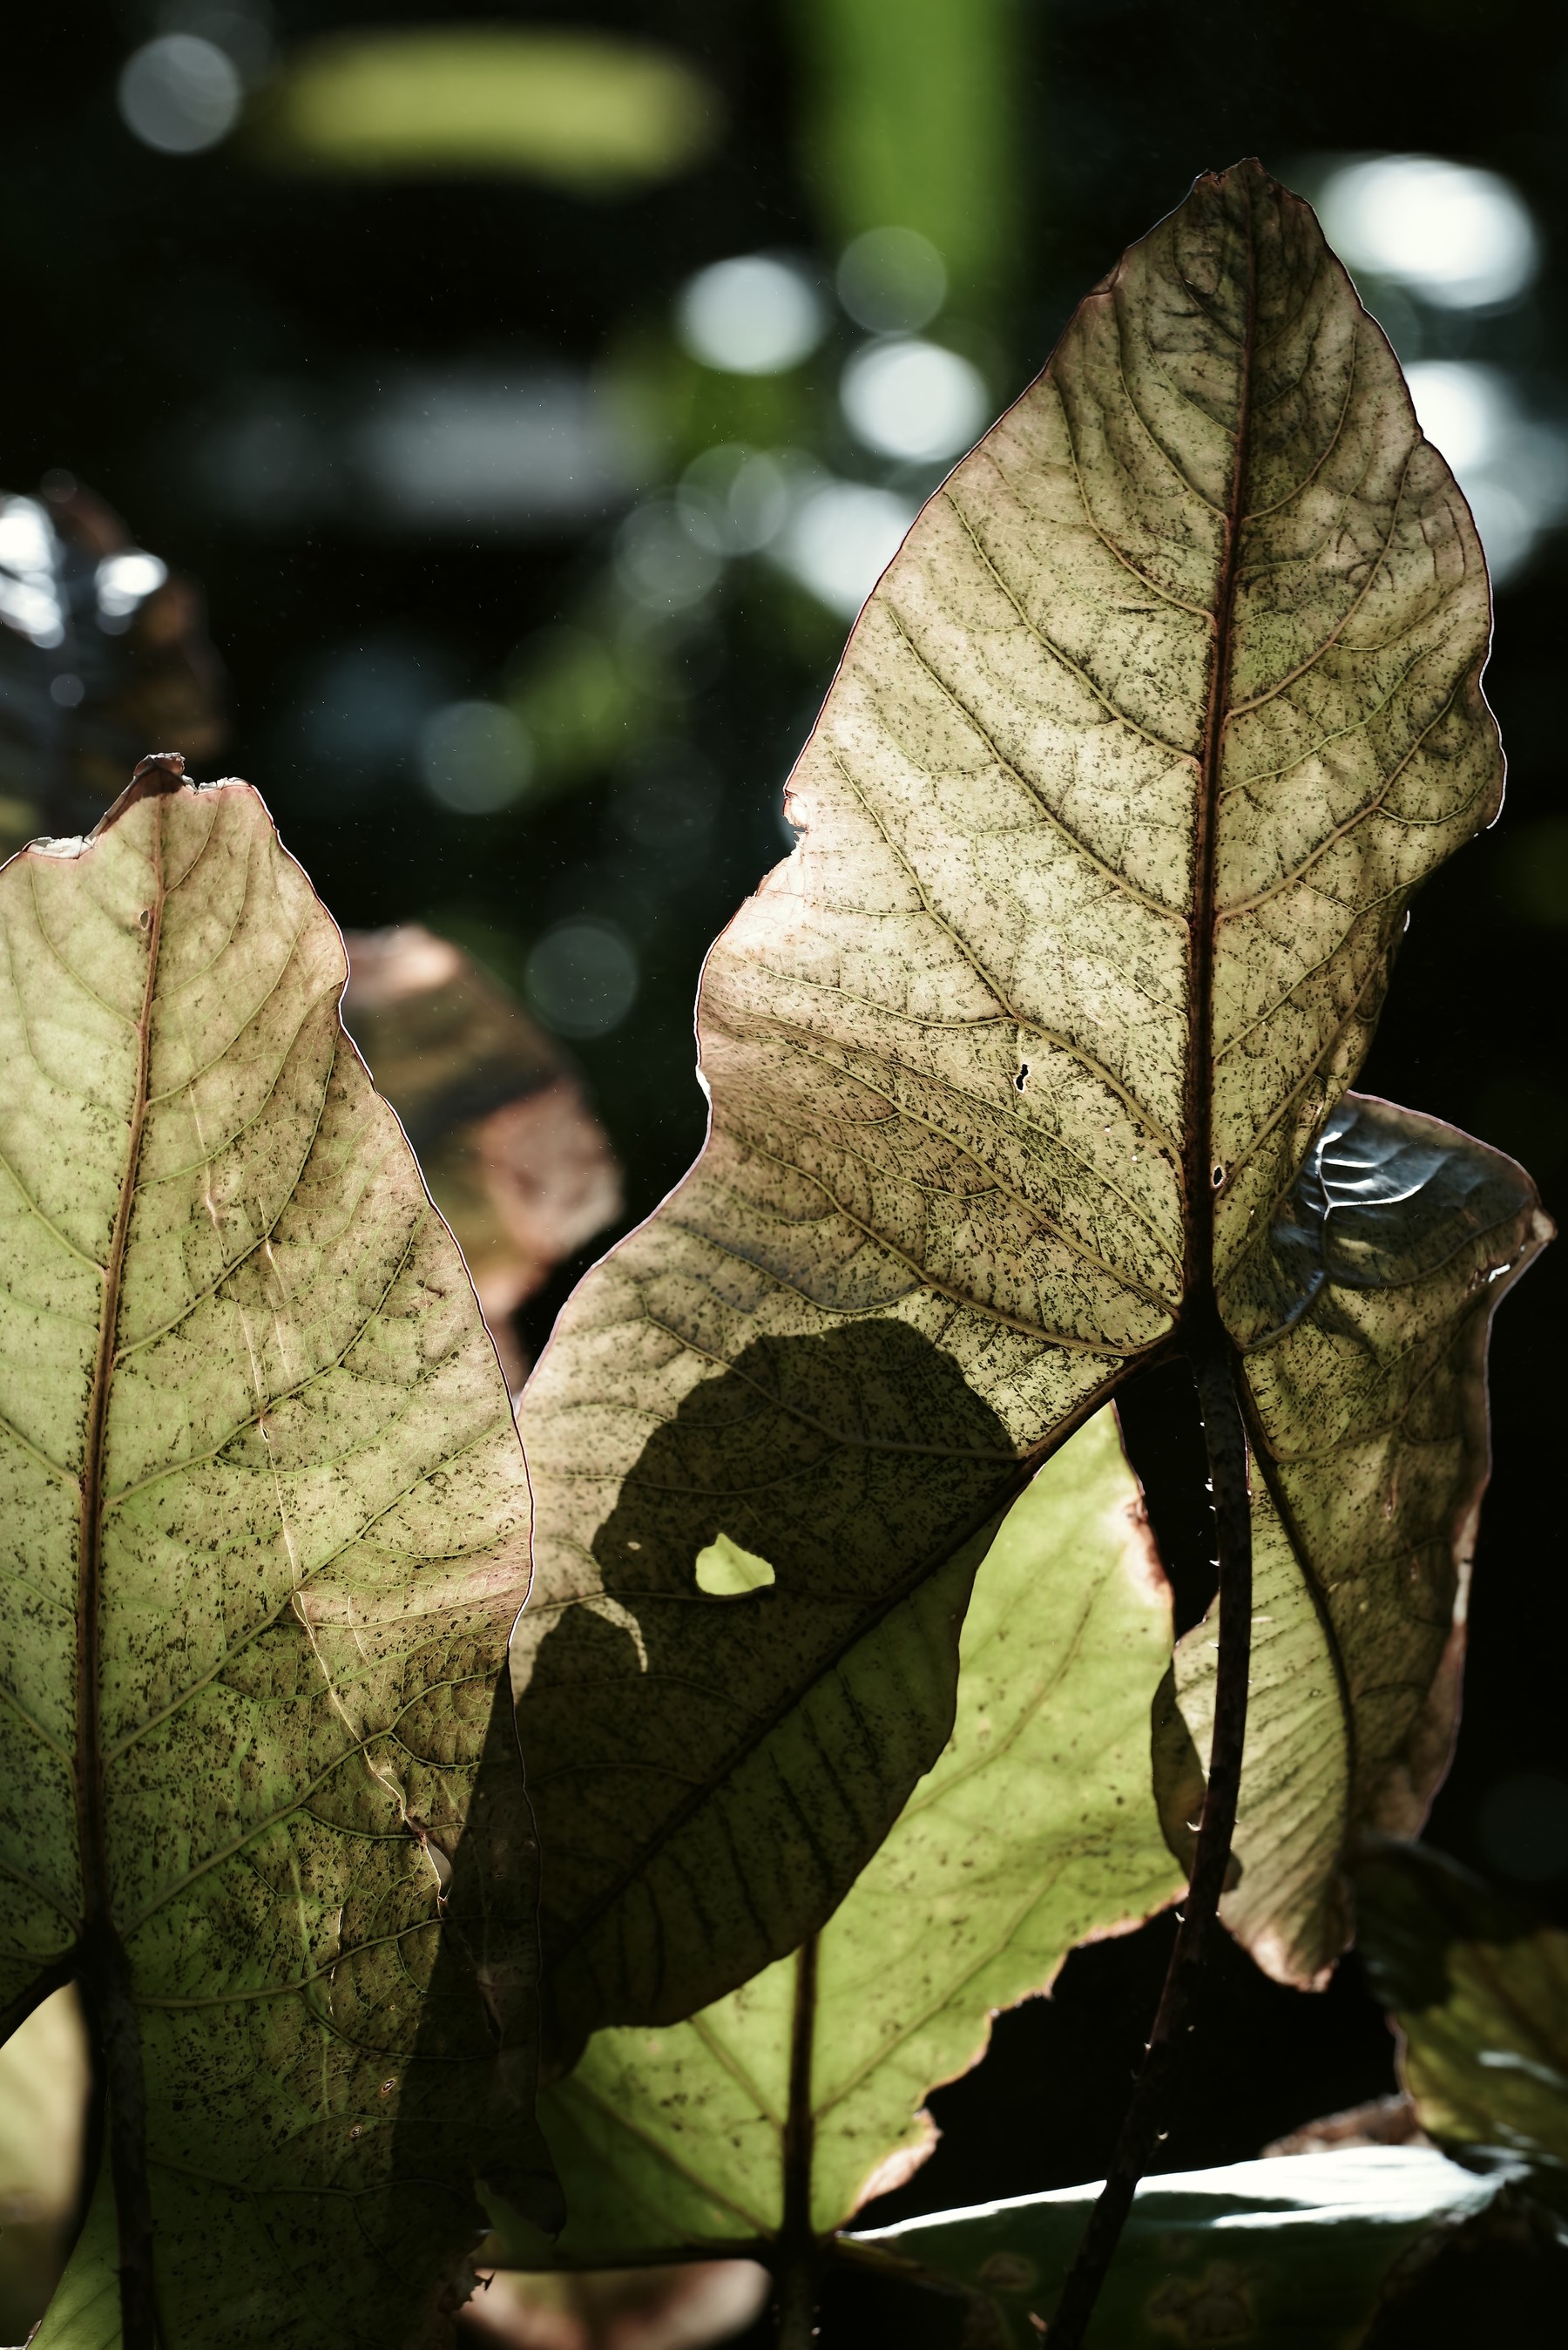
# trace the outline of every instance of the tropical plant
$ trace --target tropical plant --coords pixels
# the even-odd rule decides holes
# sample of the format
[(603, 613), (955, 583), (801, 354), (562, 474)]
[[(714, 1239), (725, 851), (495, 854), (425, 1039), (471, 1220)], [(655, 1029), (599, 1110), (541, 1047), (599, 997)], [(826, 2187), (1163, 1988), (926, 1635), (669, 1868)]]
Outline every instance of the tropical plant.
[(1191, 1365), (1210, 1448), (1220, 1554), (1219, 1648), (1184, 1644), (1156, 1741), (1158, 1789), (1192, 1887), (1123, 2149), (1053, 2333), (1075, 2341), (1158, 2130), (1165, 2076), (1232, 1853), (1256, 1612), (1260, 1664), (1231, 1914), (1252, 1950), (1287, 1980), (1319, 1981), (1349, 1939), (1343, 1859), (1362, 1828), (1415, 1829), (1449, 1751), (1475, 1509), (1485, 1476), (1484, 1351), (1490, 1307), (1547, 1232), (1527, 1177), (1451, 1128), (1345, 1091), (1365, 1054), (1415, 886), (1499, 808), (1501, 754), (1479, 682), (1490, 620), (1484, 565), (1464, 500), (1415, 421), (1395, 358), (1302, 203), (1247, 163), (1205, 180), (1082, 304), (1044, 372), (930, 500), (863, 611), (785, 801), (803, 838), (711, 951), (698, 1008), (711, 1132), (699, 1162), (655, 1216), (607, 1257), (568, 1305), (524, 1401), (537, 1586), (513, 1647), (520, 1721), (543, 1845), (546, 2015), (558, 2064), (597, 2026), (670, 2024), (823, 1928), (940, 1751), (953, 1717), (959, 1623), (1000, 1515), (1027, 1477), (1138, 1371), (1179, 1354)]
[[(864, 610), (788, 793), (800, 840), (713, 948), (698, 1006), (709, 1140), (686, 1181), (577, 1288), (523, 1399), (522, 1443), (464, 1263), (339, 1021), (343, 943), (248, 785), (189, 786), (177, 756), (149, 760), (89, 838), (36, 843), (1, 872), (7, 1283), (0, 1293), (0, 1441), (11, 1502), (4, 1613), (7, 2031), (74, 1981), (94, 2049), (102, 2172), (39, 2342), (47, 2350), (441, 2340), (488, 2210), (486, 2263), (533, 2272), (748, 2254), (774, 2270), (781, 2341), (806, 2344), (827, 2257), (936, 2284), (983, 2340), (1080, 2342), (1159, 2133), (1215, 1917), (1281, 1980), (1321, 1984), (1354, 1933), (1353, 1881), (1396, 1883), (1451, 1742), (1486, 1438), (1485, 1349), (1492, 1308), (1551, 1231), (1520, 1168), (1440, 1122), (1352, 1092), (1417, 885), (1499, 809), (1501, 754), (1480, 684), (1490, 617), (1484, 566), (1465, 502), (1414, 419), (1395, 358), (1300, 202), (1250, 163), (1207, 178), (1082, 304), (1045, 371), (930, 499)], [(1356, 2341), (1414, 2242), (1557, 2175), (1560, 2116), (1532, 2096), (1494, 2193), (1423, 2147), (1329, 2171), (1317, 2153), (1146, 2190), (1096, 2340), (1271, 2320), (1331, 2218), (1338, 2238), (1301, 2340)], [(924, 2095), (979, 2058), (994, 2010), (1046, 1988), (1073, 1946), (1138, 1922), (1187, 1885), (1170, 1970), (1106, 2191), (852, 2238), (850, 2219), (929, 2146)], [(1188, 1364), (1211, 1463), (1219, 1588), (1206, 1620), (1173, 1647), (1169, 1589), (1113, 1411), (1135, 1378)], [(1448, 2041), (1498, 2027), (1462, 1999), (1482, 1918), (1407, 2026), (1421, 2117), (1446, 2146), (1496, 2142)], [(493, 1239), (511, 1197), (475, 1123), (499, 1114), (483, 1085), (441, 1123), (441, 1193)], [(420, 1045), (378, 963), (409, 939), (360, 950), (372, 1057), (416, 1120)], [(440, 1053), (470, 1072), (518, 1039), (482, 984), (442, 962), (469, 1011), (422, 990)], [(590, 1180), (561, 1229), (610, 1213), (607, 1162), (566, 1078), (549, 1070)], [(1259, 2296), (1227, 2268), (1237, 2209), (1280, 2244)], [(1561, 1996), (1550, 1951), (1531, 1996)]]

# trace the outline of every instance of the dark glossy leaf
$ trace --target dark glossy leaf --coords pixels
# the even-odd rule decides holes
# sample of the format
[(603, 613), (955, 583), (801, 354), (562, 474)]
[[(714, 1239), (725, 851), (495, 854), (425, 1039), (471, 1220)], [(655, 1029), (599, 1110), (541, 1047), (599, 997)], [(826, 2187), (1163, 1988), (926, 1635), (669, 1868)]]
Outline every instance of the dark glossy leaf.
[(1495, 1893), (1441, 1855), (1423, 1846), (1390, 1843), (1375, 1846), (1356, 1867), (1358, 1942), (1374, 1992), (1394, 2012), (1402, 2034), (1401, 2073), (1424, 2130), (1443, 2146), (1504, 2147), (1554, 2175), (1553, 2199), (1568, 2203), (1568, 1932), (1540, 1925), (1522, 1906)]
[[(1384, 2294), (1397, 2286), (1399, 2264), (1436, 2233), (1482, 2215), (1510, 2191), (1507, 2170), (1479, 2177), (1428, 2148), (1376, 2148), (1275, 2158), (1147, 2179), (1141, 2184), (1087, 2336), (1092, 2350), (1169, 2350), (1180, 2345), (1257, 2344), (1270, 2350), (1350, 2350), (1364, 2340)], [(1036, 2350), (1099, 2187), (1097, 2183), (911, 2221), (852, 2241), (968, 2289), (986, 2314), (971, 2335), (985, 2350)]]

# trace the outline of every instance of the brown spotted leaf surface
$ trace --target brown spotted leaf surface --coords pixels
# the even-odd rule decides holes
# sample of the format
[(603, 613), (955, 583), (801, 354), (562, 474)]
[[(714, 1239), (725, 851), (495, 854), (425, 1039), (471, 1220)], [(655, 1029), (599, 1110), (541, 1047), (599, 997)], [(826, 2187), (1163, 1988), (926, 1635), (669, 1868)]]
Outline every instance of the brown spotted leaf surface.
[[(788, 792), (800, 838), (709, 955), (698, 1009), (709, 1139), (686, 1180), (580, 1286), (527, 1393), (523, 1421), (535, 1501), (536, 1597), (514, 1645), (514, 1674), (545, 1858), (543, 1918), (556, 2020), (567, 2045), (596, 2024), (675, 2018), (792, 1949), (830, 1912), (941, 1746), (952, 1717), (957, 1629), (989, 1528), (1029, 1470), (1141, 1364), (1226, 1322), (1251, 1331), (1262, 1252), (1314, 1139), (1364, 1055), (1413, 889), (1498, 808), (1501, 760), (1480, 686), (1490, 606), (1477, 536), (1446, 463), (1419, 432), (1395, 358), (1300, 202), (1250, 163), (1206, 179), (1082, 304), (1045, 370), (929, 502), (863, 611)], [(764, 1563), (767, 1583), (721, 1594), (711, 1562), (734, 1551)]]
[[(479, 2215), (474, 2179), (510, 2145), (517, 2190), (529, 2200), (533, 1851), (500, 1662), (526, 1585), (526, 1485), (504, 1385), (455, 1243), (431, 1208), (409, 1147), (339, 1024), (345, 960), (339, 936), (248, 785), (192, 788), (157, 770), (126, 794), (92, 838), (35, 846), (0, 873), (0, 1453), (5, 1561), (0, 1583), (0, 1994), (22, 2011), (49, 1968), (78, 1969), (101, 2029), (111, 1993), (82, 1952), (118, 1943), (139, 2037), (160, 2324), (170, 2345), (383, 2345), (441, 2339)], [(69, 2282), (117, 2336), (114, 2225), (106, 2189)]]

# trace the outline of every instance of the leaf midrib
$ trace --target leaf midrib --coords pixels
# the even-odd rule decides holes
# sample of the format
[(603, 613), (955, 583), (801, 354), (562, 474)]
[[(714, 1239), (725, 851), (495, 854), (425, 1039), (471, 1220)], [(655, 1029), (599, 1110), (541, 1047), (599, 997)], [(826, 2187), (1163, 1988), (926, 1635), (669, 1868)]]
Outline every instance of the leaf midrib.
[[(1212, 1277), (1214, 1205), (1211, 1183), (1213, 983), (1217, 929), (1215, 916), (1216, 834), (1226, 700), (1234, 656), (1234, 608), (1239, 577), (1243, 487), (1248, 452), (1256, 307), (1256, 252), (1251, 187), (1246, 194), (1247, 308), (1230, 495), (1221, 517), (1224, 531), (1201, 757), (1195, 858), (1195, 905), (1189, 928), (1189, 1060), (1187, 1077), (1187, 1138), (1183, 1159), (1186, 1295), (1180, 1323), (1198, 1326), (1205, 1337), (1220, 1328)], [(652, 1841), (660, 1853), (801, 1700), (793, 1688), (753, 1728), (718, 1783), (705, 1784), (680, 1804)], [(922, 1561), (818, 1667), (830, 1669), (938, 1570)], [(578, 1918), (552, 1954), (556, 1964), (581, 1944), (626, 1891), (638, 1871), (625, 1867)], [(1049, 1450), (1054, 1451), (1126, 1378), (1132, 1365), (1124, 1359), (1052, 1436)], [(947, 1550), (939, 1568), (971, 1540), (1008, 1498), (1004, 1493)], [(1031, 1454), (1019, 1463), (1015, 1487), (1041, 1460)], [(1143, 1367), (1165, 1352), (1158, 1343), (1138, 1354)], [(859, 799), (858, 788), (836, 758), (843, 778)]]
[[(1257, 257), (1251, 183), (1241, 174), (1245, 205), (1246, 298), (1230, 494), (1221, 515), (1223, 541), (1199, 773), (1198, 816), (1194, 850), (1194, 910), (1189, 932), (1189, 1045), (1186, 1134), (1183, 1165), (1186, 1296), (1182, 1316), (1212, 1340), (1221, 1330), (1213, 1278), (1216, 1187), (1212, 1184), (1214, 977), (1218, 941), (1217, 844), (1220, 768), (1235, 650), (1235, 604), (1239, 577), (1255, 351)], [(1182, 282), (1200, 309), (1197, 289)]]
[(165, 904), (161, 811), (153, 793), (151, 822), (151, 900), (147, 911), (147, 962), (140, 1014), (136, 1025), (137, 1066), (125, 1162), (111, 1241), (103, 1273), (99, 1335), (80, 1476), (77, 1623), (77, 1802), (86, 1930), (108, 1927), (111, 1918), (102, 1754), (99, 1632), (102, 1605), (103, 1471), (109, 1402), (115, 1366), (121, 1286), (145, 1129), (150, 1090), (151, 1028)]

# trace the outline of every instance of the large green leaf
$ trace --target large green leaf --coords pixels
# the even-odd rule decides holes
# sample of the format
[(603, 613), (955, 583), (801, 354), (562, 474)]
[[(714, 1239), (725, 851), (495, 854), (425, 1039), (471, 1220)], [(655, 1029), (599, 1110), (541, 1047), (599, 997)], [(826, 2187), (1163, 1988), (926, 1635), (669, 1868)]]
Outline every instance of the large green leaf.
[[(473, 2233), (476, 2171), (492, 2169), (529, 2199), (532, 1845), (500, 1659), (524, 1589), (525, 1484), (504, 1386), (454, 1243), (431, 1207), (407, 1142), (341, 1030), (342, 941), (248, 785), (182, 786), (175, 760), (150, 764), (89, 839), (36, 844), (0, 873), (4, 1289), (0, 1291), (0, 1453), (6, 1566), (0, 1586), (1, 1989), (14, 2022), (58, 1975), (77, 1974), (105, 2058), (110, 2148), (122, 2219), (149, 2204), (158, 2321), (169, 2344), (378, 2345), (433, 2339)], [(99, 2292), (115, 2238), (108, 2223), (78, 2261), (74, 2291)]]
[(1568, 2200), (1568, 1932), (1539, 1924), (1520, 1904), (1497, 1895), (1444, 1856), (1423, 1846), (1391, 1842), (1373, 1846), (1355, 1873), (1360, 1947), (1374, 1991), (1393, 2010), (1402, 2033), (1401, 2072), (1423, 2130), (1444, 2146), (1503, 2147), (1532, 2163), (1558, 2202)]
[[(1180, 2345), (1269, 2345), (1272, 2350), (1349, 2350), (1364, 2342), (1379, 2306), (1395, 2301), (1422, 2256), (1458, 2226), (1506, 2204), (1513, 2175), (1507, 2168), (1478, 2177), (1430, 2149), (1374, 2147), (1262, 2160), (1148, 2179), (1140, 2186), (1087, 2339), (1098, 2350), (1174, 2350)], [(981, 2311), (966, 2337), (988, 2350), (1038, 2350), (1043, 2323), (1055, 2303), (1098, 2187), (1092, 2185), (917, 2220), (855, 2241), (867, 2251), (968, 2289)]]
[[(1491, 1312), (1550, 1232), (1530, 1180), (1513, 1162), (1440, 1122), (1349, 1094), (1328, 1122), (1287, 1205), (1246, 1272), (1254, 1320), (1235, 1323), (1254, 1453), (1252, 1675), (1235, 1852), (1241, 1872), (1220, 1913), (1267, 1970), (1290, 1982), (1321, 1981), (1350, 1937), (1345, 1855), (1366, 1833), (1414, 1834), (1448, 1762), (1458, 1711), (1471, 1557), (1489, 1463), (1485, 1361)], [(1177, 1851), (1190, 1849), (1182, 1824), (1196, 1819), (1212, 1719), (1218, 1607), (1178, 1648), (1174, 1686), (1192, 1742), (1160, 1741), (1162, 1799)]]
[[(1253, 1256), (1365, 1049), (1415, 885), (1497, 810), (1501, 759), (1479, 683), (1490, 619), (1484, 565), (1452, 475), (1418, 430), (1393, 355), (1299, 201), (1250, 163), (1208, 178), (1082, 304), (1045, 371), (929, 501), (866, 607), (788, 792), (801, 839), (710, 953), (698, 1013), (711, 1133), (690, 1176), (579, 1288), (525, 1397), (538, 1596), (514, 1644), (514, 1671), (545, 1851), (544, 1927), (557, 2027), (568, 2045), (597, 2022), (672, 2020), (795, 1947), (837, 1902), (947, 1736), (966, 1585), (997, 1513), (1048, 1450), (1162, 1350), (1219, 1347), (1221, 1306), (1249, 1333), (1257, 1322)], [(718, 1603), (699, 1567), (721, 1537), (771, 1565), (771, 1588)]]
[[(821, 2236), (925, 2158), (935, 2133), (919, 2106), (929, 2089), (979, 2061), (994, 2011), (1046, 1988), (1073, 1946), (1141, 1919), (1179, 1889), (1148, 1787), (1148, 1708), (1170, 1651), (1169, 1595), (1109, 1410), (1075, 1435), (1012, 1506), (979, 1574), (962, 1636), (958, 1714), (950, 1742), (816, 1941), (688, 2021), (657, 2032), (627, 2027), (597, 2033), (574, 2074), (545, 2093), (540, 2112), (566, 2191), (568, 2215), (556, 2256), (576, 2265), (623, 2266), (649, 2254), (776, 2239), (796, 2208)], [(537, 2241), (503, 2227), (503, 2245), (525, 2263), (543, 2256)]]

